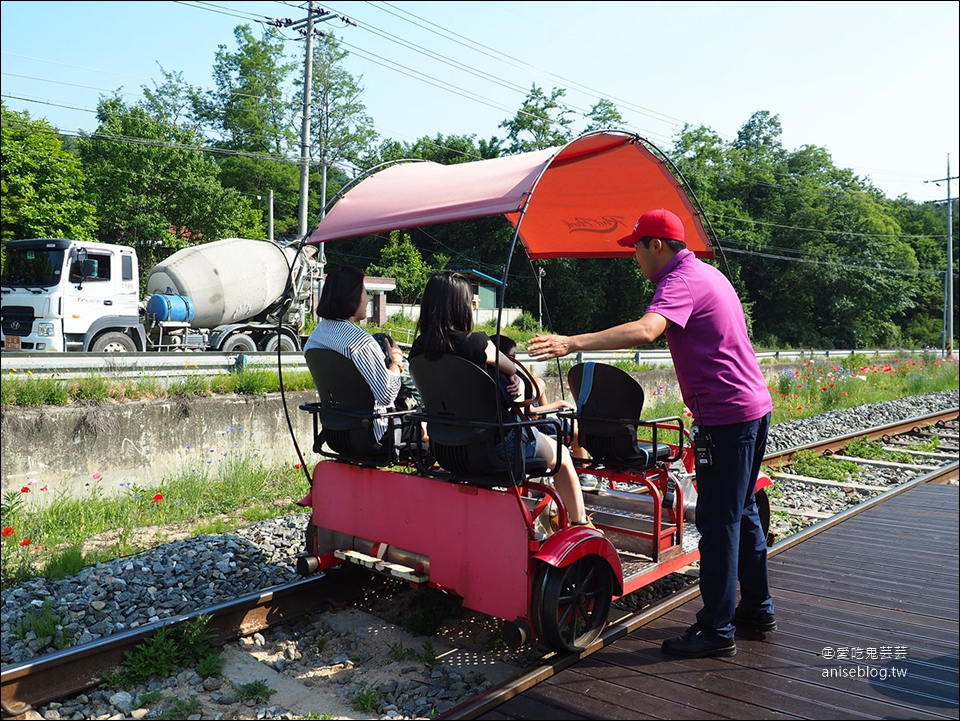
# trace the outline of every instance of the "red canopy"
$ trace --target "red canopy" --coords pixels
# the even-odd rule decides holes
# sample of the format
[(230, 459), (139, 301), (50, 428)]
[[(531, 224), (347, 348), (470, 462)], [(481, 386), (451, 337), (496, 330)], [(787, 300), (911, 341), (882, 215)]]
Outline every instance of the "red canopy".
[(616, 241), (629, 234), (641, 214), (661, 206), (677, 214), (684, 223), (687, 246), (700, 257), (713, 258), (713, 245), (690, 198), (663, 159), (654, 154), (638, 135), (608, 131), (586, 134), (562, 147), (487, 160), (451, 165), (423, 162), (402, 163), (373, 173), (346, 192), (312, 232), (309, 244), (375, 233), (502, 214), (520, 231), (520, 237), (531, 258), (568, 257), (631, 257), (633, 250), (617, 245)]

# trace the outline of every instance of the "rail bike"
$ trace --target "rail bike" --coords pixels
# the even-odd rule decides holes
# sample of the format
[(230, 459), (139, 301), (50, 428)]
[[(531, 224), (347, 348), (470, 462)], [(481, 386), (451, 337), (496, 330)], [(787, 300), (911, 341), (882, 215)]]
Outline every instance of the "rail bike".
[[(613, 602), (697, 560), (695, 457), (682, 417), (642, 419), (644, 391), (635, 378), (614, 366), (591, 362), (574, 364), (563, 379), (578, 407), (542, 417), (505, 417), (495, 376), (461, 357), (412, 358), (409, 370), (423, 401), (421, 409), (375, 414), (372, 392), (352, 362), (334, 351), (312, 349), (305, 354), (320, 400), (299, 407), (313, 416), (313, 450), (319, 457), (305, 503), (313, 509), (297, 571), (303, 576), (352, 564), (422, 587), (430, 586), (461, 597), (465, 608), (504, 620), (503, 639), (512, 646), (536, 642), (558, 652), (583, 650), (601, 634)], [(679, 215), (688, 229), (688, 247), (701, 257), (714, 257), (714, 249), (694, 202), (664, 155), (641, 137), (619, 132), (590, 132), (560, 148), (448, 166), (427, 162), (398, 163), (375, 169), (342, 191), (308, 239), (315, 243), (465, 219), (504, 215), (514, 228), (513, 244), (521, 243), (529, 259), (560, 257), (630, 257), (630, 251), (616, 244), (644, 209), (663, 206)], [(562, 499), (550, 481), (561, 465), (502, 452), (503, 439), (511, 429), (518, 445), (528, 426), (569, 441), (574, 427), (589, 458), (574, 458), (578, 473), (591, 473), (601, 481), (598, 491), (583, 494), (594, 528), (570, 525)], [(765, 533), (770, 510), (762, 489), (771, 482), (761, 476), (757, 496)], [(529, 372), (518, 364), (529, 399), (537, 386)], [(413, 423), (427, 429), (428, 444), (406, 431)], [(512, 246), (501, 283), (500, 305), (503, 309)], [(378, 422), (388, 429), (378, 441), (373, 429)]]

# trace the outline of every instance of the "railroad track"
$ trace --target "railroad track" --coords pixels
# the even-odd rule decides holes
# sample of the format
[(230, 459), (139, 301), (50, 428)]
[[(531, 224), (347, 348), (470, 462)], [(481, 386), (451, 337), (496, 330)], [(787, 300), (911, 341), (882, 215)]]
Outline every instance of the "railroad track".
[[(856, 491), (840, 494), (845, 507), (822, 512), (810, 507), (794, 510), (798, 530), (781, 539), (769, 550), (772, 556), (849, 517), (921, 483), (957, 479), (956, 443), (958, 410), (932, 414), (768, 455), (764, 460), (778, 485), (795, 484), (828, 489), (827, 494), (841, 487)], [(299, 618), (330, 603), (343, 604), (362, 595), (369, 575), (359, 571), (302, 580), (170, 619), (8, 667), (1, 672), (3, 719), (23, 718), (28, 711), (55, 700), (66, 698), (97, 685), (104, 675), (123, 663), (123, 656), (161, 628), (192, 622), (202, 616), (208, 617), (213, 643), (219, 645)], [(450, 719), (472, 718), (496, 706), (647, 623), (694, 598), (700, 591), (694, 584), (644, 609), (613, 618), (599, 639), (581, 654), (548, 654), (539, 666), (470, 700), (441, 716)], [(883, 469), (872, 482), (828, 482), (812, 478), (800, 478), (788, 471), (802, 451), (841, 457), (844, 447), (865, 436), (893, 448), (906, 448), (909, 443), (936, 435), (941, 439), (943, 452), (921, 451), (917, 463), (866, 465), (867, 469)], [(778, 496), (770, 506), (774, 514), (792, 513)]]

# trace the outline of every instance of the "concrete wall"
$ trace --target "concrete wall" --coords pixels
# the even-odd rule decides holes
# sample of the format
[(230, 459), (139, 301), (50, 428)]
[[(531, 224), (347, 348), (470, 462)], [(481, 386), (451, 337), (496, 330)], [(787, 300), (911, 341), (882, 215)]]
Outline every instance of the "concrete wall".
[[(121, 488), (120, 483), (136, 483), (147, 488), (177, 474), (258, 454), (266, 466), (299, 464), (279, 393), (266, 396), (235, 396), (171, 399), (140, 403), (106, 404), (77, 403), (60, 407), (29, 408), (5, 407), (0, 418), (0, 454), (2, 458), (2, 494), (17, 490), (35, 480), (29, 487), (35, 492), (46, 485), (48, 499), (61, 489), (80, 494), (98, 483), (106, 494)], [(318, 459), (312, 450), (312, 415), (297, 408), (303, 401), (316, 401), (316, 392), (287, 394), (286, 403), (300, 450), (309, 467)]]

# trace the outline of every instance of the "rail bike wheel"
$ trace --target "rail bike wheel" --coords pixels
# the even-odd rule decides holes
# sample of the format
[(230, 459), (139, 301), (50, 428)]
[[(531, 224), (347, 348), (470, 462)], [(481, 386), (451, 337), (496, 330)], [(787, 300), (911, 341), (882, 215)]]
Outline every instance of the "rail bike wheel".
[(606, 623), (611, 606), (613, 593), (613, 581), (611, 572), (603, 559), (596, 555), (586, 555), (568, 566), (560, 568), (543, 563), (538, 570), (534, 583), (532, 614), (537, 634), (542, 643), (559, 652), (577, 652), (584, 649), (597, 639)]
[(774, 536), (770, 531), (770, 522), (771, 514), (769, 498), (765, 489), (760, 489), (755, 495), (759, 518), (761, 523), (761, 527), (768, 546), (772, 546), (775, 540)]

